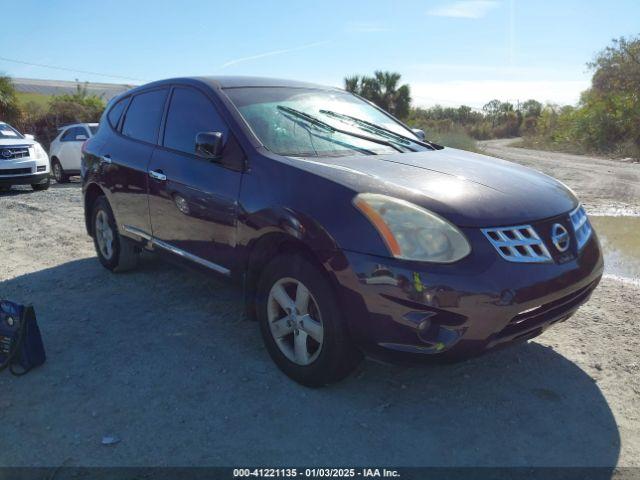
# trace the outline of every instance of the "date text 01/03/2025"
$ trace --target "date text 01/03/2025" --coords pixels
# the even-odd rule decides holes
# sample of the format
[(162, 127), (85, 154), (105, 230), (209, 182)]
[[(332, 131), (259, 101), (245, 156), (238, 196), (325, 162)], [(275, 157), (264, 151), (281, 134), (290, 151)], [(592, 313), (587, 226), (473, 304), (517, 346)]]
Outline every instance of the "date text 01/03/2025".
[(257, 468), (251, 469), (248, 468), (244, 469), (233, 469), (233, 478), (253, 477), (256, 478), (295, 478), (299, 477), (306, 478), (353, 478), (357, 477), (370, 478), (394, 478), (401, 477), (397, 470), (390, 469), (368, 468), (362, 468), (358, 469), (352, 468), (309, 468), (305, 469), (289, 468)]

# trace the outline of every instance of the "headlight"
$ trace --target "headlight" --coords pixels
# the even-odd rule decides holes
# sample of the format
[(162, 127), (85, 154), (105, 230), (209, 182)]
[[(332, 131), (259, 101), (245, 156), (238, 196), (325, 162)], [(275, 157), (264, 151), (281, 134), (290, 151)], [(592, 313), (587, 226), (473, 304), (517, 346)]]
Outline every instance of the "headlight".
[(468, 255), (471, 250), (469, 243), (461, 232), (453, 225), (430, 211), (409, 202), (380, 194), (363, 193), (356, 196), (353, 201), (354, 205), (367, 217), (380, 234), (391, 254), (395, 257), (409, 260), (442, 263), (449, 263), (457, 261)]
[(35, 143), (33, 146), (34, 152), (34, 158), (37, 159), (41, 159), (46, 158), (47, 154), (43, 148), (39, 143)]

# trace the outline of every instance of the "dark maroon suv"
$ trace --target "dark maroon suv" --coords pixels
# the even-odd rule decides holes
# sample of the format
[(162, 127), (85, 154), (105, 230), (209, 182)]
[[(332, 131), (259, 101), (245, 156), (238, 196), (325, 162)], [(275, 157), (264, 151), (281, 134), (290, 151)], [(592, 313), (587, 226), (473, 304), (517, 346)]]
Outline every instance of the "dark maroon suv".
[(602, 275), (603, 263), (599, 243), (582, 206), (567, 186), (536, 171), (498, 159), (435, 145), (371, 103), (342, 90), (297, 82), (259, 78), (209, 77), (165, 80), (138, 87), (111, 101), (101, 121), (98, 133), (84, 145), (82, 171), (87, 230), (94, 240), (99, 260), (109, 270), (122, 271), (135, 267), (140, 252), (147, 248), (233, 280), (242, 286), (250, 314), (258, 319), (266, 347), (277, 365), (296, 381), (313, 387), (335, 381), (350, 373), (364, 353), (383, 358), (408, 360), (460, 358), (535, 336), (554, 323), (566, 320), (588, 299)]

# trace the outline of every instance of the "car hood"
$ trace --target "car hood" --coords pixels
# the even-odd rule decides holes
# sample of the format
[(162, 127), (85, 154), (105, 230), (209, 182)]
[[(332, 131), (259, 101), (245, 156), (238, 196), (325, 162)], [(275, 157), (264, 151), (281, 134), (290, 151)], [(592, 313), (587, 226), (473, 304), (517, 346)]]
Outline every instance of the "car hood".
[(36, 142), (32, 140), (24, 139), (0, 139), (0, 148), (10, 146), (20, 145), (21, 146), (27, 145), (31, 146), (38, 142)]
[(450, 148), (440, 150), (397, 154), (304, 159), (302, 163), (315, 172), (360, 192), (380, 193), (401, 198), (422, 206), (444, 217), (459, 226), (466, 227), (513, 225), (551, 217), (570, 211), (579, 203), (575, 196), (564, 184), (538, 171), (503, 160), (483, 155)]

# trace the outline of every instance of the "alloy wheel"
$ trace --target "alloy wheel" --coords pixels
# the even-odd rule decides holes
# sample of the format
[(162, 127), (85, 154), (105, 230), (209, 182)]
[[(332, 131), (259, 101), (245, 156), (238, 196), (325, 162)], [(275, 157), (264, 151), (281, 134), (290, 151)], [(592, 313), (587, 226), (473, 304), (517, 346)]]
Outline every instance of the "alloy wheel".
[(324, 329), (318, 305), (312, 294), (303, 283), (295, 279), (286, 277), (279, 280), (273, 285), (268, 296), (267, 309), (269, 327), (276, 344), (280, 350), (290, 361), (303, 366), (309, 365), (315, 361), (321, 352), (323, 341)]
[(60, 182), (62, 178), (62, 170), (60, 164), (57, 162), (55, 162), (53, 166), (53, 171), (54, 177), (57, 182)]
[(107, 260), (111, 259), (113, 252), (113, 242), (114, 236), (113, 231), (110, 225), (107, 213), (103, 210), (99, 210), (96, 215), (95, 226), (95, 233), (97, 242), (101, 253)]

